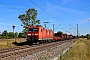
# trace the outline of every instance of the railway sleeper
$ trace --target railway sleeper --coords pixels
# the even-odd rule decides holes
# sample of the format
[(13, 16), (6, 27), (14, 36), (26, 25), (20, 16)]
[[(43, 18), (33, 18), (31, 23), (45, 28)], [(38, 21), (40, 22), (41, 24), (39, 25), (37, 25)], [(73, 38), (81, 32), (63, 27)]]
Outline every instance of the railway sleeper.
[(11, 56), (10, 54), (7, 54), (0, 56), (0, 58), (3, 58)]

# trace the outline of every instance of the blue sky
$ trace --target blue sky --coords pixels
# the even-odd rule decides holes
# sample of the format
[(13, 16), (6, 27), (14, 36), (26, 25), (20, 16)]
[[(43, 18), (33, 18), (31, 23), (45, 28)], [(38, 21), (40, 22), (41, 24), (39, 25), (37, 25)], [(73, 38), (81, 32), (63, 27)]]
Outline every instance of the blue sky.
[[(76, 34), (76, 24), (78, 24), (80, 36), (81, 35), (83, 34), (84, 35), (89, 33), (90, 35), (90, 26), (89, 28), (90, 24), (90, 1), (88, 0), (32, 0), (30, 1), (31, 0), (0, 0), (0, 32), (5, 31), (3, 30), (12, 31), (12, 30), (13, 21), (16, 27), (15, 30), (16, 32), (20, 32), (24, 29), (20, 26), (21, 24), (20, 18), (19, 20), (18, 17), (21, 14), (25, 14), (25, 10), (26, 11), (30, 8), (35, 8), (37, 10), (38, 16), (37, 14), (37, 19), (40, 19), (41, 21), (41, 25), (44, 26), (44, 23), (42, 22), (50, 22), (47, 25), (48, 28), (51, 29), (52, 29), (52, 24), (54, 24), (56, 29), (55, 28), (55, 32), (60, 31), (64, 32), (65, 34), (67, 30), (68, 35), (69, 34), (77, 35)], [(33, 1), (35, 4), (32, 3), (32, 2), (30, 2)], [(36, 3), (38, 6), (35, 5)], [(40, 7), (42, 8), (39, 8)], [(43, 9), (45, 10), (42, 10)], [(70, 29), (71, 28), (73, 29)]]

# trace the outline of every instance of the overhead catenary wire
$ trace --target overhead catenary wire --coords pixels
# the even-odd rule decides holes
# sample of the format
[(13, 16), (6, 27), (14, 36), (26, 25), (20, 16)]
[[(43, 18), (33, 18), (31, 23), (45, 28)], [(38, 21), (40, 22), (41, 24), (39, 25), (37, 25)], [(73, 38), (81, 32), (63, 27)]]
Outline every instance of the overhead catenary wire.
[[(30, 1), (37, 6), (42, 9), (47, 13), (44, 9), (39, 6), (31, 0)], [(73, 27), (71, 28), (73, 29), (77, 29), (75, 27), (69, 24), (69, 26)], [(54, 20), (57, 20), (56, 17), (55, 17), (49, 13), (49, 15), (50, 15), (54, 18), (56, 19)], [(42, 4), (45, 4), (42, 0), (40, 1), (44, 3)], [(63, 24), (62, 22), (58, 20), (59, 22)], [(54, 30), (58, 28), (60, 25), (59, 26), (54, 29)], [(68, 26), (64, 24), (66, 27)], [(55, 14), (54, 11), (53, 13)]]
[(53, 30), (58, 29), (59, 26), (61, 26), (61, 24), (59, 25)]
[[(66, 25), (65, 25), (66, 24), (62, 22), (55, 17), (51, 14), (49, 13), (44, 9), (35, 3), (31, 0), (28, 1), (30, 1), (35, 5), (41, 9), (52, 17), (56, 20), (60, 22), (61, 23), (67, 27), (69, 26)], [(57, 26), (56, 30), (58, 28)], [(70, 26), (71, 26), (71, 25), (70, 24)]]
[[(75, 27), (69, 24), (69, 26), (71, 26), (71, 27), (75, 28)], [(45, 4), (43, 1), (43, 0), (40, 1)], [(52, 11), (55, 14), (55, 13)], [(58, 27), (56, 28), (57, 29)], [(57, 16), (58, 17), (58, 16)], [(65, 23), (65, 22), (64, 22)], [(64, 24), (65, 25), (65, 24)]]
[(74, 28), (75, 29), (77, 28), (74, 27), (70, 24), (68, 25)]
[[(54, 30), (57, 29), (62, 25), (60, 24), (55, 28), (54, 29)], [(55, 14), (52, 10), (51, 12)], [(43, 1), (43, 0), (40, 1), (43, 2), (45, 4)]]
[[(46, 11), (46, 10), (42, 8), (31, 0), (28, 1), (30, 1), (41, 9), (47, 13), (56, 20), (63, 24), (67, 27), (67, 25), (66, 25), (55, 17), (51, 14)], [(23, 11), (10, 5), (0, 1), (0, 3), (8, 6), (16, 10), (23, 12), (26, 12), (24, 11)], [(56, 28), (55, 28), (56, 30), (59, 26)], [(73, 25), (72, 27), (74, 28)], [(70, 26), (71, 26), (71, 25), (70, 24)]]
[(31, 0), (28, 1), (30, 1), (41, 9), (52, 17), (56, 20), (63, 24), (62, 22), (55, 17), (49, 13), (44, 9), (42, 8)]
[[(64, 28), (59, 28), (59, 26), (61, 26), (61, 24), (59, 24), (56, 28), (54, 28), (54, 31), (55, 29), (64, 29)], [(78, 29), (70, 24), (67, 24), (72, 27), (72, 29)], [(40, 1), (44, 4), (46, 4), (43, 2), (43, 0)], [(53, 11), (50, 11), (53, 12), (55, 14)], [(64, 24), (64, 25), (66, 25)], [(57, 16), (58, 17), (58, 16)], [(65, 23), (65, 22), (64, 23)], [(69, 29), (70, 29), (70, 28)], [(67, 30), (66, 31), (67, 31)]]
[(0, 3), (8, 6), (14, 9), (22, 12), (25, 12), (21, 10), (10, 5), (0, 1)]
[[(66, 25), (59, 20), (55, 17), (46, 11), (35, 3), (31, 0), (28, 1), (30, 1), (41, 9), (47, 13), (51, 16), (56, 20), (65, 25), (66, 26), (68, 25)], [(22, 12), (25, 12), (21, 10), (10, 5), (0, 1), (0, 3), (1, 3), (10, 7), (16, 10), (18, 10)], [(59, 27), (55, 28), (56, 29)], [(70, 24), (70, 26), (71, 26), (71, 25)], [(72, 27), (73, 27), (73, 26), (72, 25)]]

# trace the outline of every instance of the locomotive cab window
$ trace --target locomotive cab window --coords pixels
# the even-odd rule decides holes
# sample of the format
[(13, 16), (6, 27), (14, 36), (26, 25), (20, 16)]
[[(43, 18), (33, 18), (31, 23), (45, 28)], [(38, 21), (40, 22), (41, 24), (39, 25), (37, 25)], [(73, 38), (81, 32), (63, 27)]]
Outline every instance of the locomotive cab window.
[(29, 30), (27, 31), (32, 32), (38, 32), (38, 28), (29, 28)]

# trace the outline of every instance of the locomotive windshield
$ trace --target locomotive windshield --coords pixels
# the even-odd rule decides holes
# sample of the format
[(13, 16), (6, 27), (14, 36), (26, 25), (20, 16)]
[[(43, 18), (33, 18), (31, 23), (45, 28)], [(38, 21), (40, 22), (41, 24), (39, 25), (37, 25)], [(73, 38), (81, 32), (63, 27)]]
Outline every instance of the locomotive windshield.
[(32, 32), (38, 32), (38, 28), (29, 28), (29, 30), (27, 31)]

